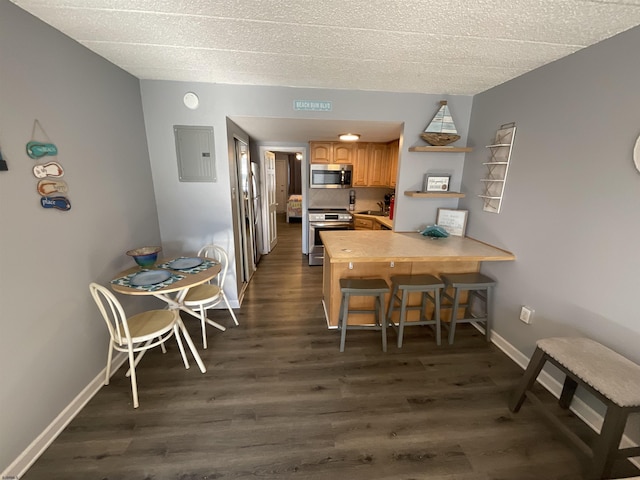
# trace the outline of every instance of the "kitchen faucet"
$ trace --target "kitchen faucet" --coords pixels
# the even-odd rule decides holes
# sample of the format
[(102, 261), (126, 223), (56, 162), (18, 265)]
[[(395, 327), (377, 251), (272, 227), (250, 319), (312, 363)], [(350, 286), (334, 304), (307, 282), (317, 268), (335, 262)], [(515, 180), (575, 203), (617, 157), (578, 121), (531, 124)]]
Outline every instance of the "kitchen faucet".
[(377, 206), (379, 207), (380, 211), (384, 212), (385, 210), (385, 205), (384, 203), (380, 201), (381, 202), (377, 202)]

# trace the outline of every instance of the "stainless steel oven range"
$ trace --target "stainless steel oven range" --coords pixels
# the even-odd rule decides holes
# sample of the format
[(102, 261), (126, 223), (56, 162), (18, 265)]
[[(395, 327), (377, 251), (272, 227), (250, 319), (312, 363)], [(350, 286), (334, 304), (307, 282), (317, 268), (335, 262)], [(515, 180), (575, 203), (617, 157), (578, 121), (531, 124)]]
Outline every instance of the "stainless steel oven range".
[(320, 232), (327, 230), (348, 230), (353, 229), (353, 216), (346, 209), (332, 208), (308, 208), (309, 232), (308, 238), (309, 246), (309, 265), (322, 265), (324, 256), (324, 247), (320, 238)]

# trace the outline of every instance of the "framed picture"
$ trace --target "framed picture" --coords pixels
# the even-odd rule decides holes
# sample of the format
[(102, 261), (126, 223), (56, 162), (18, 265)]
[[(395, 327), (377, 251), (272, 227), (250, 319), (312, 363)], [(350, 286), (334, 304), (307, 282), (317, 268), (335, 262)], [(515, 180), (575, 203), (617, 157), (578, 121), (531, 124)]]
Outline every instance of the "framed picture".
[(423, 188), (423, 192), (444, 192), (449, 190), (449, 184), (450, 176), (446, 175), (441, 175), (425, 174)]
[(437, 212), (436, 225), (442, 226), (450, 235), (464, 237), (466, 229), (468, 210), (460, 210), (454, 209), (438, 208)]

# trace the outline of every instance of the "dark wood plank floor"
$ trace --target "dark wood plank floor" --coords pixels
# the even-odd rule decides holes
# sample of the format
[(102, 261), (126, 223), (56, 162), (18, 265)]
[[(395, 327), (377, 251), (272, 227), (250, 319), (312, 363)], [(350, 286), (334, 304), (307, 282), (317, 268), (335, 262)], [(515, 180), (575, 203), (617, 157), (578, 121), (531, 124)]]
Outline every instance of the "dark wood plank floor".
[[(185, 371), (173, 341), (164, 355), (158, 349), (147, 354), (138, 368), (140, 407), (133, 410), (129, 383), (123, 366), (26, 473), (24, 479), (277, 479), (381, 479), (477, 480), (582, 479), (581, 465), (574, 449), (554, 434), (527, 403), (518, 415), (509, 413), (507, 400), (523, 371), (470, 326), (461, 326), (454, 345), (437, 347), (428, 327), (407, 328), (403, 349), (397, 350), (392, 333), (388, 353), (382, 354), (378, 332), (349, 331), (345, 353), (338, 353), (338, 332), (327, 330), (321, 303), (322, 267), (309, 267), (301, 250), (301, 224), (279, 223), (279, 244), (271, 254), (262, 258), (238, 315), (240, 326), (235, 328), (227, 312), (218, 309), (209, 316), (230, 327), (225, 333), (209, 328), (209, 349), (200, 351), (209, 371), (202, 375), (195, 365)], [(585, 438), (592, 432), (569, 412), (562, 415)], [(186, 316), (186, 322), (197, 346), (201, 346), (198, 322)], [(540, 392), (547, 403), (556, 402), (552, 395)]]

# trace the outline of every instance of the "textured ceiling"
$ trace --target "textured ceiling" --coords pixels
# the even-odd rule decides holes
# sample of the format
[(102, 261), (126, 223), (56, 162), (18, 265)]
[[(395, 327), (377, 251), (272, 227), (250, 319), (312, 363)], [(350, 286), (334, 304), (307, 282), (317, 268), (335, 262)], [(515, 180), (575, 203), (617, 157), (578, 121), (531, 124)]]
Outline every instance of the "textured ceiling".
[(118, 0), (10, 0), (17, 5), (138, 78), (232, 84), (293, 86), (299, 87), (473, 95), (597, 42), (640, 24), (640, 0), (388, 0)]

